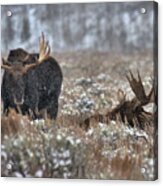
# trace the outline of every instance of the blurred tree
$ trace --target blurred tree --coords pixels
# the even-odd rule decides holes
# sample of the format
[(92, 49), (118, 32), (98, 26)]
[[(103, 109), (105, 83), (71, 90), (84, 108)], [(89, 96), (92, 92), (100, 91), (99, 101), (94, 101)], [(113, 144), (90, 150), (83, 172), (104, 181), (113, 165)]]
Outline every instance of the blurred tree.
[(21, 34), (21, 38), (22, 42), (28, 41), (28, 40), (30, 37), (30, 27), (28, 18), (24, 17), (22, 24), (23, 23)]
[[(108, 51), (122, 52), (140, 50), (153, 47), (153, 2), (134, 2), (112, 3), (79, 3), (59, 4), (37, 5), (16, 5), (2, 6), (2, 26), (1, 30), (2, 36), (2, 52), (8, 50), (8, 45), (11, 48), (15, 48), (15, 42), (17, 45), (21, 42), (21, 46), (33, 50), (38, 39), (40, 32), (44, 31), (48, 36), (53, 48), (57, 51), (83, 50)], [(14, 15), (8, 19), (5, 12), (8, 8), (14, 10)], [(140, 14), (140, 8), (144, 6), (147, 10), (147, 14)], [(28, 43), (25, 41), (28, 40)]]

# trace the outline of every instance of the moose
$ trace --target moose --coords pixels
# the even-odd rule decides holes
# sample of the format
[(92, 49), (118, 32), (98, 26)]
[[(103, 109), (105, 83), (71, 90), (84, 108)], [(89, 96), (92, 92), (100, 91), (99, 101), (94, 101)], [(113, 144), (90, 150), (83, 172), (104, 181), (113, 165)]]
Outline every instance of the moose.
[(24, 50), (20, 48), (13, 50), (11, 50), (7, 59), (2, 58), (2, 63), (1, 67), (5, 70), (2, 82), (1, 89), (1, 95), (3, 102), (3, 110), (4, 114), (8, 114), (10, 108), (16, 110), (16, 112), (20, 112), (24, 115), (27, 114), (31, 114), (34, 119), (42, 117), (46, 116), (52, 119), (56, 119), (58, 110), (58, 101), (61, 90), (61, 88), (63, 77), (61, 69), (58, 63), (54, 58), (49, 55), (51, 50), (49, 44), (45, 39), (43, 32), (39, 40), (39, 53), (29, 53)]
[(105, 112), (107, 113), (101, 114), (97, 113), (94, 115), (85, 119), (79, 126), (83, 126), (87, 131), (90, 126), (92, 122), (97, 121), (102, 122), (109, 123), (110, 120), (114, 120), (119, 119), (124, 123), (129, 123), (127, 124), (131, 127), (135, 127), (135, 126), (143, 130), (146, 128), (144, 127), (152, 124), (150, 123), (154, 123), (154, 118), (153, 113), (148, 112), (144, 110), (143, 106), (144, 106), (150, 103), (156, 103), (156, 92), (153, 85), (148, 95), (146, 93), (138, 70), (138, 78), (135, 78), (132, 72), (130, 70), (128, 76), (126, 73), (126, 77), (132, 90), (135, 95), (134, 99), (128, 100), (127, 101), (126, 96), (124, 92), (120, 89), (118, 90), (117, 95), (118, 100), (119, 104), (114, 108), (111, 110)]
[(137, 73), (138, 78), (135, 78), (132, 72), (130, 71), (129, 70), (129, 75), (126, 75), (126, 77), (132, 90), (135, 95), (135, 97), (131, 100), (127, 100), (126, 97), (125, 93), (120, 89), (118, 90), (117, 95), (119, 103), (109, 114), (108, 112), (109, 118), (115, 120), (118, 114), (124, 124), (126, 120), (130, 127), (132, 127), (136, 126), (144, 130), (145, 126), (149, 125), (154, 122), (153, 121), (154, 118), (153, 113), (152, 113), (145, 111), (143, 107), (148, 104), (151, 103), (155, 103), (155, 94), (154, 87), (153, 85), (151, 89), (148, 94), (149, 95), (146, 94), (140, 75), (139, 70)]

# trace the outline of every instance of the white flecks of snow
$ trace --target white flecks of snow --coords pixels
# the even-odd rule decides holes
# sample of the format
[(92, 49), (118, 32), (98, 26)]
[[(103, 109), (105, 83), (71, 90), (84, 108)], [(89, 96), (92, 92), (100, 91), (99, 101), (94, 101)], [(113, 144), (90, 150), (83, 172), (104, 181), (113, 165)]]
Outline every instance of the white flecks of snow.
[(41, 170), (37, 170), (35, 174), (35, 177), (37, 177), (41, 178), (43, 175), (43, 171)]
[(15, 172), (14, 175), (15, 177), (22, 178), (23, 177), (21, 173), (17, 172)]

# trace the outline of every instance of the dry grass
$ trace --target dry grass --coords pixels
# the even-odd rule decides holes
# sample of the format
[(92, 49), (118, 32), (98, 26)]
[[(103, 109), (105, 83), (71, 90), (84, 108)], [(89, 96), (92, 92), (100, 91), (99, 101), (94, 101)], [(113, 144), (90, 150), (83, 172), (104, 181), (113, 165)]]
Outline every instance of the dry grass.
[[(155, 180), (155, 167), (156, 157), (154, 155), (154, 122), (151, 126), (147, 126), (144, 131), (136, 127), (131, 129), (127, 123), (123, 123), (118, 119), (112, 122), (105, 117), (101, 119), (100, 114), (102, 115), (118, 103), (117, 96), (117, 91), (120, 87), (127, 94), (128, 98), (132, 98), (133, 94), (126, 80), (123, 76), (128, 69), (135, 70), (139, 66), (145, 88), (149, 90), (152, 84), (151, 79), (153, 67), (150, 55), (120, 56), (116, 56), (104, 53), (78, 53), (74, 54), (57, 54), (56, 57), (60, 62), (64, 75), (64, 80), (60, 102), (60, 110), (56, 121), (46, 119), (32, 121), (29, 117), (20, 115), (11, 110), (8, 117), (2, 115), (1, 121), (2, 135), (1, 157), (2, 159), (2, 176), (21, 177), (39, 177), (62, 178), (104, 179)], [(88, 124), (86, 120), (93, 115), (98, 117), (92, 117)]]
[(16, 113), (16, 111), (12, 109), (10, 109), (9, 114), (8, 116), (2, 116), (1, 121), (1, 128), (2, 140), (6, 134), (8, 136), (12, 135), (16, 135), (16, 134), (25, 130), (28, 129), (30, 121), (28, 117), (27, 116), (23, 116), (20, 114)]

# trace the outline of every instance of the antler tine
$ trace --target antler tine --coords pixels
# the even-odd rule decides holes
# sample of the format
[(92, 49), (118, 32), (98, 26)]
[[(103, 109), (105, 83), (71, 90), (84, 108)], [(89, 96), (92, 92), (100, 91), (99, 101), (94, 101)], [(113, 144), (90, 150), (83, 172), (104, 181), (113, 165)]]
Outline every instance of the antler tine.
[(45, 49), (46, 55), (48, 57), (50, 53), (51, 50), (50, 49), (49, 41), (47, 41), (46, 44), (45, 48), (46, 47)]
[(147, 103), (149, 99), (148, 98), (145, 92), (145, 90), (143, 86), (142, 81), (140, 76), (139, 71), (137, 71), (138, 75), (138, 80), (134, 77), (132, 72), (130, 71), (129, 70), (130, 78), (127, 74), (126, 76), (129, 82), (131, 88), (137, 98), (140, 102), (141, 105), (143, 105)]
[(149, 102), (154, 102), (155, 100), (155, 96), (154, 87), (152, 87), (149, 93), (148, 98)]
[(130, 83), (130, 78), (127, 74), (125, 75), (129, 83)]
[[(126, 77), (131, 87), (132, 86), (132, 81), (135, 81), (135, 79), (131, 71), (131, 70), (128, 70), (128, 74), (126, 74)], [(128, 75), (129, 74), (129, 75)]]
[(129, 75), (126, 75), (127, 79), (128, 80), (131, 87), (133, 88), (134, 84), (138, 84), (136, 83), (142, 84), (141, 78), (139, 72), (138, 73), (138, 80), (140, 81), (137, 81), (137, 80), (134, 76), (131, 70), (129, 70), (130, 78)]
[(45, 40), (44, 33), (42, 33), (42, 36), (40, 38), (39, 47), (40, 51), (39, 52), (39, 56), (38, 63), (42, 63), (44, 60), (48, 58), (50, 53), (50, 48), (48, 40), (46, 43)]
[(6, 62), (4, 58), (2, 58), (2, 62), (1, 67), (2, 68), (6, 70), (10, 70), (12, 68), (8, 62)]
[(42, 51), (44, 49), (45, 41), (44, 33), (42, 31), (42, 34), (39, 38), (39, 51)]
[(26, 65), (25, 68), (25, 72), (30, 69), (44, 62), (44, 60), (45, 60), (49, 57), (51, 49), (50, 51), (50, 49), (49, 42), (47, 41), (45, 41), (45, 37), (43, 31), (42, 34), (39, 38), (39, 57), (36, 62), (36, 63)]
[(142, 82), (139, 71), (137, 68), (138, 79), (139, 83), (143, 84), (142, 83)]
[(135, 81), (135, 79), (132, 72), (131, 71), (130, 69), (129, 71), (130, 75), (133, 81), (134, 79)]

